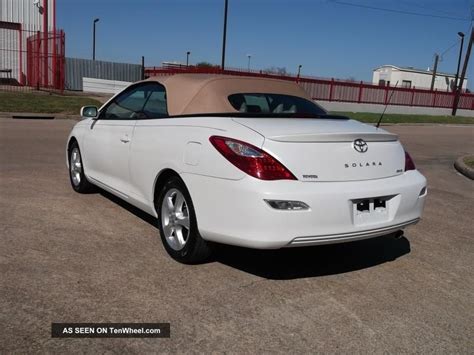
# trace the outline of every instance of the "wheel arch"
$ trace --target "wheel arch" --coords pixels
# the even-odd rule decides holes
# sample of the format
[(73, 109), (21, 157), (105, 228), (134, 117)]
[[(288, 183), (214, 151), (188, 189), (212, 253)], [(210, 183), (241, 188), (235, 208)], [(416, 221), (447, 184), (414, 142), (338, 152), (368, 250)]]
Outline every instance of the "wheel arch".
[(166, 182), (167, 181), (172, 177), (178, 177), (182, 182), (182, 180), (178, 173), (174, 170), (170, 168), (165, 168), (158, 173), (155, 179), (153, 190), (153, 201), (156, 211), (156, 204), (160, 193), (162, 188)]
[(68, 141), (67, 148), (68, 152), (70, 151), (73, 143), (77, 143), (78, 145), (78, 141), (76, 137), (75, 136), (71, 136)]
[(66, 163), (69, 168), (69, 156), (71, 149), (71, 148), (74, 143), (79, 144), (77, 138), (74, 136), (70, 136), (68, 139), (67, 145), (66, 156)]

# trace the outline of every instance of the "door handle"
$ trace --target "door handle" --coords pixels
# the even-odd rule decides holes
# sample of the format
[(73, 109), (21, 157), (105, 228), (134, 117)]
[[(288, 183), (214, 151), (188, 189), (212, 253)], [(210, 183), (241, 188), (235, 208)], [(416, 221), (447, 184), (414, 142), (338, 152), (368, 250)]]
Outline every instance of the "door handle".
[(123, 136), (121, 139), (120, 137), (120, 141), (123, 143), (127, 143), (130, 142), (130, 139), (128, 135)]

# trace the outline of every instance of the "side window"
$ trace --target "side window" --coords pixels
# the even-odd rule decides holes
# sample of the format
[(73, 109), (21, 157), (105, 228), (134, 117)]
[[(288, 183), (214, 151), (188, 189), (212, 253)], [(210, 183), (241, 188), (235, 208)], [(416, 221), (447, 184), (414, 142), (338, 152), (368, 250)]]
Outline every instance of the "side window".
[(166, 98), (166, 93), (164, 88), (160, 84), (161, 90), (155, 90), (151, 93), (145, 106), (143, 110), (145, 114), (149, 117), (155, 118), (162, 117), (168, 117)]
[(101, 114), (101, 119), (118, 120), (130, 120), (152, 118), (167, 117), (166, 94), (163, 86), (155, 82), (140, 84), (124, 92), (115, 98), (105, 109)]

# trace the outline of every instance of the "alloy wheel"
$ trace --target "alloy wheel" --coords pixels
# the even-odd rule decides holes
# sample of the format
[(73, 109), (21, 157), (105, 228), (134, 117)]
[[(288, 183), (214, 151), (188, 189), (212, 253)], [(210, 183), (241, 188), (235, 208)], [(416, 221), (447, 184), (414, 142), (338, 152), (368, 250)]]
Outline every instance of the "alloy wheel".
[(184, 248), (188, 240), (190, 231), (190, 220), (188, 206), (184, 195), (177, 188), (173, 188), (167, 191), (163, 199), (161, 209), (161, 221), (165, 239), (170, 247), (174, 250), (178, 251)]
[(79, 186), (81, 182), (82, 166), (81, 158), (79, 150), (76, 146), (72, 151), (70, 157), (70, 169), (71, 179), (74, 185), (75, 186)]

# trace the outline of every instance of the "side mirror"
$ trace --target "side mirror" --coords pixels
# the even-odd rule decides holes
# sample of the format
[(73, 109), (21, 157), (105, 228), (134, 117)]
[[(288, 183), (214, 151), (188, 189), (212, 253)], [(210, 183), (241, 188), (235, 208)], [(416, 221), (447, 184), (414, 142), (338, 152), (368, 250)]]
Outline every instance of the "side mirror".
[(98, 117), (98, 108), (95, 106), (85, 106), (81, 108), (80, 113), (81, 117), (84, 118), (92, 118), (94, 119)]

